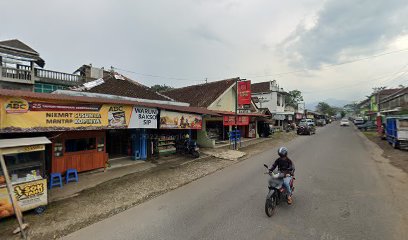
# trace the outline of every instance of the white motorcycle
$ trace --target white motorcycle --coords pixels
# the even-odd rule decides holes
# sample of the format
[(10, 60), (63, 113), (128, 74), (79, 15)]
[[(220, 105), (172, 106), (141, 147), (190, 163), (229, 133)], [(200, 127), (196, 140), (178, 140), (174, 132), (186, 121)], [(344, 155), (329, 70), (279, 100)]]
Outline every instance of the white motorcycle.
[[(282, 200), (286, 200), (288, 196), (288, 193), (286, 189), (283, 185), (283, 180), (285, 176), (285, 174), (280, 172), (271, 172), (270, 173), (269, 168), (265, 163), (264, 165), (268, 170), (267, 174), (271, 176), (268, 182), (268, 188), (269, 190), (266, 198), (265, 207), (265, 212), (268, 217), (270, 217), (274, 214), (276, 207), (276, 206), (280, 204)], [(292, 194), (294, 190), (294, 188), (293, 183), (295, 178), (293, 176), (290, 182), (290, 186), (292, 190)]]

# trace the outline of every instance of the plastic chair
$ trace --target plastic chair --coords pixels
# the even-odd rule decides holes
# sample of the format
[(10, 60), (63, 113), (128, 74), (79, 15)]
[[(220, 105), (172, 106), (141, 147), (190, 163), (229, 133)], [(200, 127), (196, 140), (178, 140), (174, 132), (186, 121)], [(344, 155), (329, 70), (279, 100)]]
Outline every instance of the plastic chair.
[[(78, 174), (76, 169), (67, 169), (66, 174), (66, 183), (71, 182), (69, 181), (74, 181), (74, 179), (77, 183), (78, 181)], [(71, 176), (72, 175), (74, 176)]]
[(54, 187), (58, 186), (62, 188), (62, 178), (61, 173), (51, 173), (50, 178), (50, 184), (49, 188), (52, 189), (52, 187)]

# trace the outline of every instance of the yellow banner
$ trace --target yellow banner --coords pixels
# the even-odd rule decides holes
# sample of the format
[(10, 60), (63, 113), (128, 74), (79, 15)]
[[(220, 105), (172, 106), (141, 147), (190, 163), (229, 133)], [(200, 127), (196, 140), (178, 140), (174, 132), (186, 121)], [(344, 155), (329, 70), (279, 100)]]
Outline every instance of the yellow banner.
[[(37, 207), (47, 205), (48, 201), (47, 196), (47, 183), (46, 179), (43, 179), (14, 185), (13, 186), (15, 196), (18, 203), (18, 207), (23, 211), (31, 210)], [(4, 184), (0, 189), (0, 219), (14, 214), (14, 212), (7, 189)]]
[(0, 101), (1, 105), (0, 126), (0, 131), (3, 132), (53, 131), (75, 129), (91, 129), (120, 128), (125, 128), (128, 126), (132, 108), (132, 106), (128, 105), (100, 104), (77, 103), (69, 102), (48, 102), (19, 98), (2, 98)]

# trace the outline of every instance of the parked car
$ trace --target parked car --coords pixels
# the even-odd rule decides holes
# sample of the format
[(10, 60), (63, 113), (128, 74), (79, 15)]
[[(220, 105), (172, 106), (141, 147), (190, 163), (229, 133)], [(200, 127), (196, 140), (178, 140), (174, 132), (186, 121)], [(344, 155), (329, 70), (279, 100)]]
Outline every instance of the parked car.
[(408, 115), (404, 115), (406, 116), (388, 117), (387, 116), (386, 123), (386, 132), (387, 142), (389, 143), (395, 148), (405, 149), (408, 150)]
[(326, 124), (326, 120), (324, 119), (317, 119), (316, 121), (316, 125), (319, 126), (325, 126)]
[(341, 120), (340, 125), (341, 126), (349, 126), (350, 125), (349, 120), (344, 118), (344, 119)]
[(377, 126), (374, 121), (368, 121), (362, 124), (357, 125), (357, 128), (360, 130), (366, 131), (369, 130), (376, 130), (377, 128)]
[(359, 117), (358, 117), (354, 119), (353, 123), (356, 125), (364, 124), (365, 122), (363, 118)]
[(311, 135), (316, 133), (316, 129), (315, 126), (310, 124), (310, 125), (306, 122), (300, 122), (297, 128), (297, 134), (300, 135)]
[(312, 125), (315, 126), (315, 123), (313, 119), (303, 119), (299, 122), (301, 123), (305, 123), (310, 126)]

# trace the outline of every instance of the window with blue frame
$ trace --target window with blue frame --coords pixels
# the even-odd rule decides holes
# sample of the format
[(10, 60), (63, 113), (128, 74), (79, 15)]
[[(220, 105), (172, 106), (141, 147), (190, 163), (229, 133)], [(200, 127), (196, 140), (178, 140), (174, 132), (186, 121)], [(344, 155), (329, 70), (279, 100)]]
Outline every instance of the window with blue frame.
[(66, 89), (66, 87), (59, 85), (52, 84), (40, 83), (35, 83), (35, 87), (34, 91), (36, 92), (43, 93), (50, 93), (54, 91), (59, 90)]

